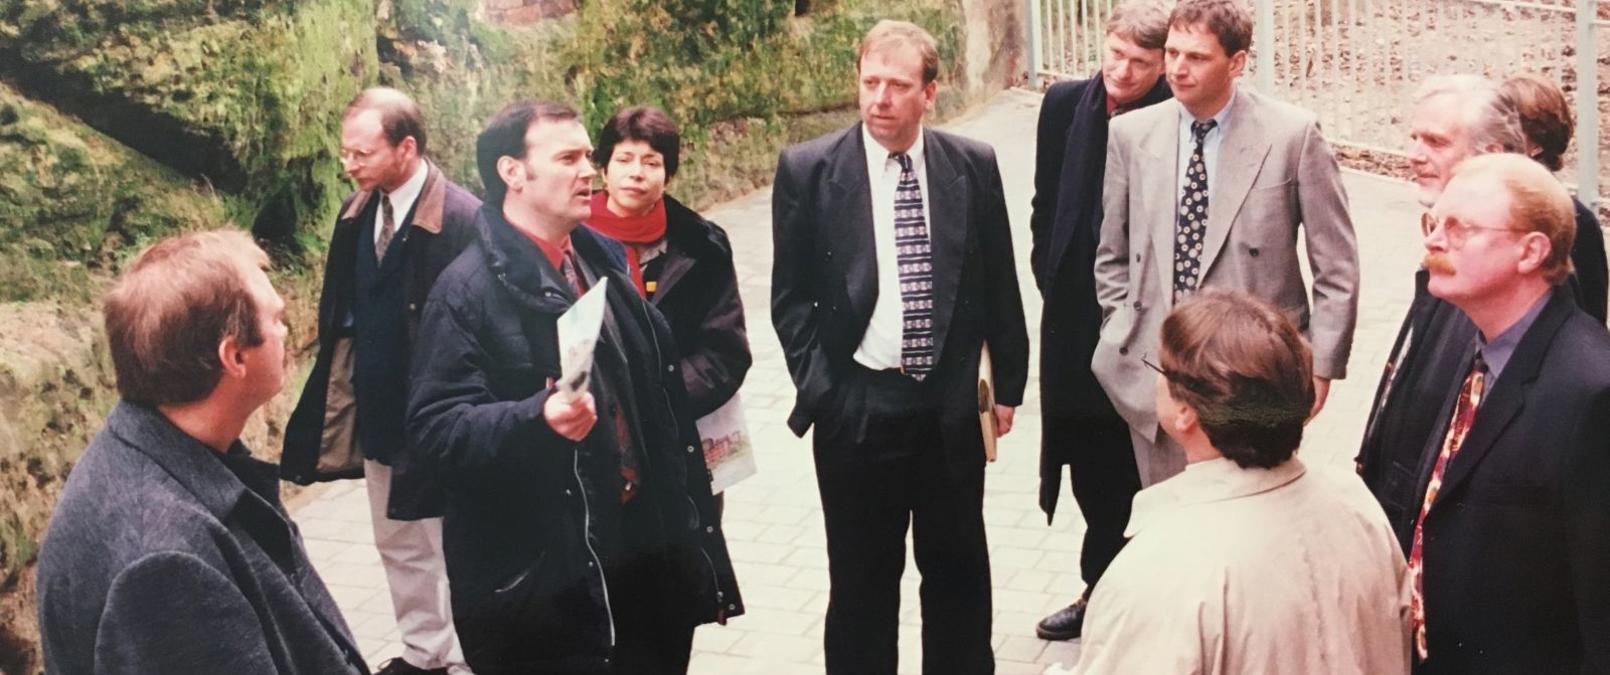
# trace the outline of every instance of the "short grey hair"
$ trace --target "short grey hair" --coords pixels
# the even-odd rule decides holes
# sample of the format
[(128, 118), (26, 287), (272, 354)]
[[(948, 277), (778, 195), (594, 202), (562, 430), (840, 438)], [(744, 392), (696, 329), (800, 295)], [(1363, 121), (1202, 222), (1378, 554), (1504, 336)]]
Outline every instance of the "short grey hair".
[(1509, 98), (1502, 95), (1499, 83), (1488, 78), (1472, 74), (1434, 76), (1427, 79), (1415, 93), (1414, 102), (1416, 106), (1435, 97), (1450, 96), (1456, 97), (1474, 155), (1489, 152), (1490, 146), (1497, 145), (1501, 152), (1525, 152), (1526, 144), (1517, 109)]
[(1165, 46), (1168, 33), (1171, 7), (1160, 0), (1127, 0), (1113, 9), (1111, 14), (1105, 25), (1106, 34), (1113, 35), (1131, 41), (1141, 48), (1153, 50), (1162, 50)]

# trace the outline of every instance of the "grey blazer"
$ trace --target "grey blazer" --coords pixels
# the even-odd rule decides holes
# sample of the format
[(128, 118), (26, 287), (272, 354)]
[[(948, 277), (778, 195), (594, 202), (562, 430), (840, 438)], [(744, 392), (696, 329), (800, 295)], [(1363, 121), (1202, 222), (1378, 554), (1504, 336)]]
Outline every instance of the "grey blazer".
[[(1238, 86), (1210, 187), (1209, 210), (1200, 286), (1244, 290), (1287, 312), (1312, 343), (1315, 375), (1331, 379), (1344, 378), (1357, 316), (1358, 267), (1356, 241), (1338, 168), (1312, 113)], [(1177, 198), (1179, 104), (1163, 104), (1137, 110), (1112, 120), (1107, 152), (1103, 224), (1095, 262), (1096, 288), (1104, 319), (1091, 367), (1120, 414), (1141, 435), (1152, 440), (1158, 426), (1154, 409), (1155, 377), (1140, 359), (1157, 353), (1161, 325), (1172, 307), (1172, 266)], [(1313, 274), (1312, 301), (1300, 267), (1297, 245), (1300, 224)]]
[(238, 442), (227, 462), (152, 409), (124, 402), (116, 406), (69, 476), (42, 545), (38, 567), (38, 607), (46, 671), (55, 675), (189, 673), (337, 675), (368, 672), (335, 603), (309, 561), (297, 531), (279, 504), (276, 467), (250, 458)]

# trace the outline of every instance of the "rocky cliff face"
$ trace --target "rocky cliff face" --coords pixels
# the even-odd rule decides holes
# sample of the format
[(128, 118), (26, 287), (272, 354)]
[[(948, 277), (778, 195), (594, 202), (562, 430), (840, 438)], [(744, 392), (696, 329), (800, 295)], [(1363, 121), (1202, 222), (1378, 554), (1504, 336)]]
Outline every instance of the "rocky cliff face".
[[(648, 103), (666, 108), (684, 127), (684, 166), (671, 191), (696, 206), (741, 193), (769, 180), (779, 148), (853, 120), (855, 41), (879, 18), (906, 18), (927, 26), (940, 40), (945, 68), (941, 112), (953, 111), (1006, 83), (1017, 42), (1017, 0), (27, 0), (0, 0), (0, 673), (37, 672), (31, 564), (61, 482), (116, 397), (94, 302), (121, 264), (147, 242), (177, 231), (234, 225), (252, 230), (275, 253), (275, 281), (291, 305), (292, 343), (309, 347), (326, 237), (336, 208), (349, 189), (337, 161), (339, 116), (347, 101), (364, 86), (387, 83), (413, 94), (427, 113), (432, 156), (459, 182), (478, 191), (473, 156), (474, 136), (489, 115), (515, 98), (542, 97), (574, 101), (593, 130), (620, 106)], [(262, 454), (277, 456), (280, 430), (300, 380), (253, 421), (246, 440)]]

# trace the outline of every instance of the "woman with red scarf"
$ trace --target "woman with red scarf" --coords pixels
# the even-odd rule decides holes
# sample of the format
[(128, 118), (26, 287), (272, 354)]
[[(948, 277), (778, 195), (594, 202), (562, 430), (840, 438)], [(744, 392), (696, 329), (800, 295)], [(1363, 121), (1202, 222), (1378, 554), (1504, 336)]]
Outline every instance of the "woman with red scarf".
[(681, 140), (676, 126), (664, 112), (654, 107), (635, 107), (618, 111), (600, 130), (592, 159), (605, 179), (605, 190), (594, 193), (589, 227), (624, 244), (632, 274), (640, 292), (664, 315), (671, 327), (682, 358), (679, 364), (694, 415), (703, 418), (733, 399), (752, 363), (730, 243), (724, 230), (664, 193), (668, 182), (678, 171)]

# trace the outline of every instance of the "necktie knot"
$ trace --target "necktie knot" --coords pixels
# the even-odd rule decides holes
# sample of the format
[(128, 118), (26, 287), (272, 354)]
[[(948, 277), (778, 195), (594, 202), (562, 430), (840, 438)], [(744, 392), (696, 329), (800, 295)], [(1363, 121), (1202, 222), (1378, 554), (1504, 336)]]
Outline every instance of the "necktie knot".
[(1203, 143), (1206, 135), (1218, 125), (1215, 119), (1210, 119), (1206, 121), (1199, 121), (1191, 123), (1191, 128), (1195, 141), (1199, 145)]
[(892, 153), (891, 158), (895, 160), (900, 166), (903, 172), (908, 172), (912, 171), (912, 162), (909, 154), (903, 152), (901, 153)]

